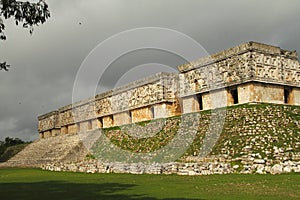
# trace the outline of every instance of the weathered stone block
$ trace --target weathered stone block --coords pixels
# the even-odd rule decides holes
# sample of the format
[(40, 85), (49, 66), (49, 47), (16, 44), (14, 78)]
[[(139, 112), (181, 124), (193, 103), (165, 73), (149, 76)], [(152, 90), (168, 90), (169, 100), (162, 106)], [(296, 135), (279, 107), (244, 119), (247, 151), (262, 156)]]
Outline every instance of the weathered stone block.
[(68, 134), (68, 127), (67, 126), (63, 126), (62, 128), (61, 126), (61, 133), (62, 135), (67, 134)]
[(50, 129), (49, 131), (45, 131), (44, 134), (44, 138), (47, 138), (52, 136), (51, 131)]
[(200, 110), (199, 107), (199, 103), (196, 97), (196, 95), (192, 95), (194, 96), (184, 97), (182, 100), (183, 113), (187, 113), (199, 111)]
[(293, 88), (293, 101), (292, 99), (293, 105), (300, 105), (300, 88)]
[(39, 139), (43, 139), (44, 138), (44, 134), (45, 133), (41, 132), (39, 134)]
[(103, 122), (103, 128), (107, 128), (113, 126), (114, 124), (114, 120), (112, 115), (108, 116), (106, 116), (102, 118)]
[(133, 123), (136, 122), (144, 121), (153, 119), (153, 109), (150, 108), (152, 107), (142, 107), (144, 108), (140, 108), (132, 110), (131, 113), (132, 121)]
[(251, 92), (250, 95), (250, 101), (253, 102), (262, 102), (275, 103), (279, 103), (283, 104), (284, 102), (284, 86), (270, 84), (260, 83), (254, 83), (253, 82), (252, 87), (250, 87)]
[(70, 134), (75, 134), (79, 132), (80, 130), (80, 125), (76, 124), (70, 124), (72, 125), (68, 125), (68, 129), (67, 133)]
[(173, 103), (162, 103), (154, 105), (153, 106), (152, 108), (154, 113), (153, 114), (155, 119), (160, 118), (164, 118), (181, 114), (181, 108), (179, 103), (175, 102)]
[(251, 83), (247, 83), (245, 84), (240, 85), (237, 87), (238, 91), (238, 103), (241, 104), (247, 103), (253, 101), (251, 98), (251, 91), (253, 91), (253, 84)]
[(113, 115), (114, 123), (115, 126), (117, 126), (131, 123), (132, 121), (131, 117), (131, 113), (129, 111), (125, 111), (125, 112), (118, 113)]
[(80, 127), (80, 130), (78, 131), (83, 132), (84, 132), (92, 130), (92, 120), (90, 120), (86, 121), (80, 122), (78, 126)]
[(52, 129), (51, 131), (51, 135), (52, 137), (55, 136), (60, 135), (61, 132), (60, 129)]
[(158, 118), (164, 118), (168, 116), (168, 114), (167, 105), (164, 103), (160, 103), (162, 104), (158, 104), (153, 106), (154, 111), (153, 115), (154, 113), (154, 117), (155, 119)]
[(228, 92), (224, 89), (221, 90), (211, 91), (209, 93), (205, 93), (202, 95), (203, 105), (203, 110), (212, 109), (216, 108), (223, 107), (227, 106), (228, 102), (227, 101)]
[(99, 128), (103, 128), (102, 119), (100, 118), (96, 119), (93, 119), (92, 122), (92, 129), (94, 130)]

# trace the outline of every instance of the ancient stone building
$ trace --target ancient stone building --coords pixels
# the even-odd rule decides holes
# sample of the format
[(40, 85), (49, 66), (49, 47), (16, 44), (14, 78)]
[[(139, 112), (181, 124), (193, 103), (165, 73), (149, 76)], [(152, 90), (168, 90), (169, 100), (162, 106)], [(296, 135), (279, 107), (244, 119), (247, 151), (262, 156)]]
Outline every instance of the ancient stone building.
[(39, 122), (38, 129), (41, 138), (53, 136), (60, 134), (73, 134), (86, 131), (131, 123), (177, 115), (181, 113), (180, 106), (177, 95), (178, 87), (178, 78), (177, 74), (167, 73), (159, 73), (145, 78), (97, 95), (94, 97), (61, 108), (57, 110), (38, 117)]
[(143, 121), (158, 118), (163, 118), (180, 114), (185, 113), (193, 112), (238, 104), (263, 102), (270, 103), (300, 105), (300, 68), (296, 52), (283, 50), (277, 47), (254, 42), (248, 42), (187, 64), (178, 66), (179, 74), (165, 73), (159, 73), (106, 92), (68, 106), (63, 107), (57, 110), (38, 117), (39, 122), (38, 129), (41, 138), (54, 136), (61, 134), (74, 134), (80, 132)]
[(218, 53), (178, 67), (179, 70), (180, 86), (179, 92), (183, 102), (183, 111), (184, 113), (217, 107), (229, 106), (235, 104), (241, 104), (255, 102), (260, 102), (284, 104), (300, 105), (300, 68), (298, 60), (297, 53), (280, 49), (279, 47), (271, 46), (254, 42), (249, 42)]

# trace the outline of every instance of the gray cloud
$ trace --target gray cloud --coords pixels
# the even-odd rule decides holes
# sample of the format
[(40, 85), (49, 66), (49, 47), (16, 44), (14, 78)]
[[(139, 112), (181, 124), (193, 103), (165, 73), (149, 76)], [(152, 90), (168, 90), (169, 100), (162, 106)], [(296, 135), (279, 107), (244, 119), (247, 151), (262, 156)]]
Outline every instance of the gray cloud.
[[(300, 52), (299, 27), (300, 16), (298, 12), (300, 1), (294, 0), (267, 0), (263, 1), (255, 0), (248, 1), (232, 0), (223, 1), (211, 0), (166, 0), (162, 1), (140, 0), (91, 0), (87, 1), (75, 0), (50, 0), (49, 4), (52, 16), (47, 23), (36, 28), (32, 36), (20, 27), (15, 27), (12, 21), (8, 21), (6, 33), (8, 37), (7, 41), (1, 42), (0, 49), (0, 59), (9, 62), (13, 68), (8, 72), (0, 71), (0, 92), (1, 96), (0, 111), (0, 140), (7, 136), (31, 140), (37, 138), (37, 116), (71, 103), (73, 86), (77, 71), (86, 56), (101, 42), (113, 35), (129, 29), (141, 27), (161, 27), (173, 29), (188, 35), (200, 43), (210, 54), (251, 40), (279, 46), (283, 48)], [(158, 69), (148, 70), (130, 70), (138, 65), (149, 66), (143, 64), (152, 63), (159, 63), (173, 67), (183, 61), (178, 57), (159, 52), (143, 51), (129, 54), (115, 61), (109, 69), (101, 83), (105, 89), (112, 88), (123, 74), (128, 71), (134, 74), (129, 74), (123, 83), (136, 77), (141, 77), (141, 73), (150, 74)]]

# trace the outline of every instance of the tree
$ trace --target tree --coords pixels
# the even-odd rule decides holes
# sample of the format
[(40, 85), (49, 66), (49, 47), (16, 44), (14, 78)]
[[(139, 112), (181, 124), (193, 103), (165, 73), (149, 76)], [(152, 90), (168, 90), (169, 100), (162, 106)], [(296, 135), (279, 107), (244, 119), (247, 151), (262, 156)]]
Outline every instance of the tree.
[[(22, 23), (23, 28), (27, 28), (29, 29), (29, 33), (32, 34), (34, 29), (33, 27), (44, 23), (50, 16), (50, 11), (48, 10), (48, 6), (45, 2), (44, 0), (37, 0), (39, 1), (35, 3), (29, 2), (25, 2), (13, 0), (0, 0), (0, 40), (6, 40), (6, 35), (4, 34), (5, 26), (3, 19), (4, 18), (5, 19), (14, 18), (15, 23), (17, 26)], [(0, 63), (0, 70), (3, 70), (7, 71), (10, 66), (5, 62)]]
[(3, 154), (3, 153), (7, 148), (8, 147), (20, 144), (24, 144), (25, 142), (18, 138), (14, 138), (6, 137), (4, 141), (0, 141), (0, 155)]
[(18, 144), (22, 144), (25, 143), (25, 142), (18, 138), (14, 138), (6, 137), (5, 139), (5, 143), (3, 143), (7, 146), (13, 146)]

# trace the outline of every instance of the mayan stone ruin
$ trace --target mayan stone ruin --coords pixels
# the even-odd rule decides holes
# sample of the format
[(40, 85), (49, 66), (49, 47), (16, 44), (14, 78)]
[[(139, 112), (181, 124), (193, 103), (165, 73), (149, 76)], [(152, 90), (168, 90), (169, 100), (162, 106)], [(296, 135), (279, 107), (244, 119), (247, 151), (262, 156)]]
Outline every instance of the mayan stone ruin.
[(252, 103), (269, 103), (295, 105), (300, 105), (300, 69), (297, 52), (284, 50), (278, 47), (268, 45), (255, 42), (248, 42), (237, 46), (183, 65), (178, 66), (179, 73), (159, 73), (114, 89), (79, 102), (72, 105), (68, 105), (57, 110), (38, 117), (38, 129), (40, 138), (46, 138), (61, 135), (73, 134), (90, 131), (101, 128), (105, 128), (149, 120), (154, 119), (164, 118), (177, 115), (239, 104)]

